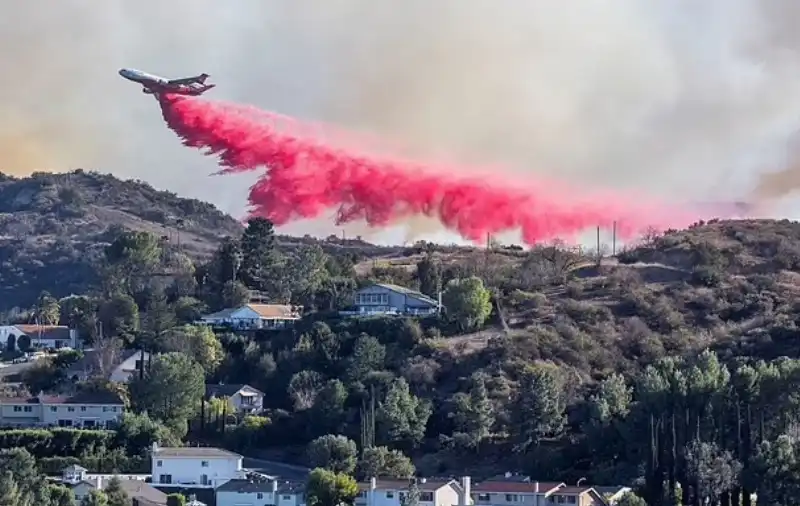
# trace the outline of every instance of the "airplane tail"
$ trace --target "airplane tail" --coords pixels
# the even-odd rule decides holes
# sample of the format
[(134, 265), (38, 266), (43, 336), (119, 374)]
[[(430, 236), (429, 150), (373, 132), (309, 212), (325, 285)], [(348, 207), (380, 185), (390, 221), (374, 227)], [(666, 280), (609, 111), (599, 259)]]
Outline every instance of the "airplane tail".
[(209, 74), (203, 73), (198, 76), (197, 81), (201, 84), (203, 84), (209, 76)]

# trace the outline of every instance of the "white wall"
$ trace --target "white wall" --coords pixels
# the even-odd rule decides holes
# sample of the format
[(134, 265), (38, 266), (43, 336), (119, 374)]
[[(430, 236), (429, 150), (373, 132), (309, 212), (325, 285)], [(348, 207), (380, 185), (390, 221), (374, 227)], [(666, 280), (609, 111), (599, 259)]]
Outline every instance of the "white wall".
[(104, 428), (110, 423), (115, 422), (121, 417), (124, 411), (124, 405), (118, 405), (114, 406), (108, 405), (79, 405), (60, 404), (56, 405), (42, 405), (42, 422), (46, 425), (58, 425), (60, 420), (71, 420), (73, 426), (84, 426), (87, 420), (93, 421), (96, 426)]
[(171, 484), (177, 485), (182, 484), (189, 484), (202, 486), (202, 475), (206, 475), (209, 481), (207, 484), (215, 488), (232, 479), (242, 479), (246, 476), (242, 470), (242, 459), (238, 457), (163, 457), (156, 454), (152, 459), (152, 465), (153, 485), (169, 485), (161, 481), (164, 475), (171, 475)]
[[(133, 374), (138, 373), (138, 370), (136, 366), (137, 361), (141, 360), (142, 356), (142, 352), (137, 352), (117, 366), (112, 372), (109, 379), (114, 382), (121, 383), (128, 383), (130, 380)], [(145, 364), (149, 360), (150, 354), (145, 351), (144, 356)]]

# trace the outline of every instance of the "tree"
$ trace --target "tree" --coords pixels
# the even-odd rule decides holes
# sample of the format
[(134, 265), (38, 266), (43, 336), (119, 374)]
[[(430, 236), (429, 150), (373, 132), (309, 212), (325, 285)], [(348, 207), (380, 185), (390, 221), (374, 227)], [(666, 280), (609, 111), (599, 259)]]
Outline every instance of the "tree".
[(280, 279), (286, 273), (281, 273), (278, 268), (282, 263), (282, 259), (275, 246), (275, 241), (273, 224), (265, 218), (258, 217), (250, 219), (240, 241), (242, 255), (241, 274), (241, 281), (248, 287), (265, 293), (273, 297), (280, 294), (276, 293), (276, 285), (280, 286)]
[(459, 393), (454, 396), (455, 409), (454, 414), (456, 427), (461, 435), (458, 439), (466, 442), (468, 447), (477, 447), (483, 439), (489, 436), (494, 420), (493, 407), (489, 398), (486, 386), (486, 378), (484, 373), (474, 373), (471, 379), (471, 386), (468, 394)]
[(371, 371), (379, 371), (383, 369), (385, 364), (386, 349), (377, 338), (363, 334), (356, 340), (347, 372), (352, 381), (362, 381)]
[(23, 334), (16, 338), (16, 343), (19, 350), (23, 352), (28, 352), (32, 351), (32, 340), (27, 334)]
[(345, 420), (346, 408), (346, 404), (348, 397), (348, 393), (344, 384), (337, 379), (327, 381), (319, 392), (314, 402), (312, 419), (315, 420), (315, 427), (322, 431), (330, 433), (338, 433), (342, 432)]
[(4, 471), (0, 477), (0, 506), (17, 506), (27, 504), (23, 502), (24, 495), (17, 483), (12, 472), (10, 471)]
[(132, 335), (139, 327), (139, 308), (132, 296), (125, 294), (115, 295), (100, 304), (98, 315), (102, 333), (111, 336), (125, 336)]
[(323, 468), (337, 473), (352, 474), (355, 469), (357, 461), (357, 447), (355, 442), (342, 435), (335, 435), (329, 434), (320, 437), (312, 441), (308, 447), (308, 456), (312, 467), (319, 468)]
[(358, 476), (362, 479), (366, 479), (379, 476), (383, 477), (399, 479), (410, 479), (415, 475), (416, 471), (415, 467), (412, 462), (408, 457), (398, 450), (391, 450), (384, 446), (364, 448), (362, 454), (357, 466)]
[(419, 504), (421, 495), (419, 487), (414, 479), (410, 484), (407, 490), (407, 493), (401, 496), (400, 501), (401, 506), (418, 506)]
[(61, 485), (49, 485), (50, 495), (50, 500), (51, 506), (76, 506), (76, 501), (74, 493), (71, 488)]
[(185, 353), (202, 366), (206, 374), (212, 374), (219, 366), (223, 358), (223, 351), (221, 343), (210, 327), (203, 325), (185, 325), (168, 332), (162, 344), (165, 350)]
[(377, 417), (387, 441), (395, 443), (403, 443), (407, 446), (413, 447), (423, 440), (428, 419), (433, 411), (427, 400), (419, 399), (410, 392), (408, 384), (405, 379), (400, 378), (393, 381), (388, 391), (384, 401), (380, 406)]
[(311, 408), (314, 404), (318, 395), (324, 384), (322, 375), (315, 371), (304, 370), (293, 375), (290, 380), (287, 391), (294, 405), (295, 411), (302, 411)]
[(205, 391), (205, 384), (203, 370), (193, 359), (181, 353), (166, 353), (153, 359), (151, 367), (145, 371), (143, 378), (135, 377), (129, 385), (132, 405), (139, 410), (145, 410), (152, 416), (165, 422), (175, 428), (185, 427), (187, 421), (195, 415)]
[(512, 405), (512, 417), (518, 437), (517, 451), (524, 452), (532, 448), (537, 448), (545, 438), (560, 435), (566, 422), (564, 398), (562, 392), (563, 386), (556, 372), (552, 366), (534, 366), (523, 373), (515, 400)]
[(627, 492), (616, 502), (616, 506), (648, 506), (645, 500), (632, 492)]
[(186, 506), (186, 497), (181, 494), (177, 493), (167, 494), (167, 506)]
[(458, 324), (462, 331), (470, 330), (481, 327), (492, 311), (491, 293), (484, 285), (481, 279), (473, 276), (468, 278), (451, 280), (444, 291), (442, 297), (442, 302), (448, 313)]
[(344, 474), (338, 474), (328, 470), (317, 468), (312, 471), (309, 475), (306, 490), (307, 502), (308, 506), (335, 506), (352, 505), (358, 493), (358, 486), (355, 480), (351, 477)]
[(697, 496), (703, 504), (716, 504), (724, 492), (731, 490), (736, 483), (741, 469), (741, 464), (733, 458), (730, 452), (722, 450), (714, 443), (694, 441), (686, 448), (687, 475), (695, 484)]
[(111, 506), (106, 495), (103, 491), (99, 490), (91, 490), (83, 499), (81, 502), (81, 506)]
[(435, 261), (434, 257), (430, 253), (417, 263), (417, 278), (420, 284), (420, 292), (433, 298), (438, 299), (438, 292), (441, 288), (442, 280), (441, 264)]
[(14, 334), (10, 334), (7, 339), (6, 344), (6, 351), (10, 353), (16, 352), (17, 350), (17, 340), (15, 335)]
[(148, 281), (155, 267), (159, 264), (162, 253), (158, 238), (154, 235), (146, 232), (132, 231), (123, 231), (105, 250), (105, 276), (106, 294), (122, 293), (132, 295), (140, 292)]
[(43, 291), (40, 295), (36, 304), (35, 313), (36, 321), (42, 325), (57, 325), (60, 318), (60, 309), (58, 301), (47, 292)]
[(756, 491), (759, 504), (776, 505), (785, 505), (792, 504), (800, 494), (800, 441), (795, 437), (783, 433), (773, 441), (764, 441), (759, 446), (751, 467), (745, 474), (745, 478), (751, 489)]
[[(3, 489), (0, 498), (5, 497), (18, 500), (14, 505), (33, 506), (37, 495), (36, 490), (42, 487), (41, 478), (36, 469), (36, 462), (30, 452), (22, 448), (0, 450), (0, 477), (4, 477)], [(8, 480), (8, 472), (12, 479)]]
[(108, 506), (132, 506), (132, 500), (128, 495), (126, 491), (122, 488), (120, 479), (114, 475), (109, 481), (104, 490), (107, 497)]
[(97, 301), (87, 296), (73, 296), (75, 295), (60, 299), (58, 303), (60, 308), (60, 324), (65, 325), (72, 329), (76, 329), (81, 338), (84, 343), (91, 344), (96, 334), (98, 321), (97, 317), (98, 307)]

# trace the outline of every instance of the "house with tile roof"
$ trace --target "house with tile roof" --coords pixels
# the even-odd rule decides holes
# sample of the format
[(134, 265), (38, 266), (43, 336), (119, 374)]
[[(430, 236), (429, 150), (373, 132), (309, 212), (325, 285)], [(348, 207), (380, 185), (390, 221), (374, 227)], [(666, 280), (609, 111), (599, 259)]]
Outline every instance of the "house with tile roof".
[(357, 291), (354, 297), (353, 306), (339, 313), (345, 316), (398, 315), (427, 316), (436, 314), (440, 308), (439, 302), (421, 292), (397, 285), (383, 283), (368, 286)]
[(111, 428), (116, 424), (124, 412), (124, 402), (117, 394), (110, 392), (87, 392), (78, 392), (73, 395), (49, 395), (41, 394), (30, 397), (0, 398), (0, 426), (7, 427), (55, 427), (96, 428)]
[(218, 328), (229, 328), (237, 330), (276, 329), (288, 328), (301, 318), (302, 307), (289, 305), (271, 304), (251, 303), (240, 307), (227, 309), (201, 317), (196, 323), (212, 326)]

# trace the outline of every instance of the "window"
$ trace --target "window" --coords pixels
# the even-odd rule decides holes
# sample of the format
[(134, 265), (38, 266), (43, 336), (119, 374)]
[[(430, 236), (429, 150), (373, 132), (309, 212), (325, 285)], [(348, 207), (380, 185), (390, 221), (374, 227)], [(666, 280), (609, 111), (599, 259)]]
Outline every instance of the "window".
[(292, 496), (290, 495), (283, 495), (282, 498), (284, 500), (291, 500), (292, 498)]
[(210, 483), (210, 481), (208, 476), (209, 475), (203, 474), (201, 476), (201, 484), (204, 485), (209, 485)]
[(433, 493), (431, 492), (421, 492), (420, 495), (420, 501), (429, 502), (433, 502)]
[(23, 409), (24, 412), (28, 412), (28, 413), (32, 412), (32, 407), (30, 406), (25, 406)]
[(386, 498), (388, 498), (390, 499), (394, 498), (394, 492), (392, 491), (387, 491), (385, 494)]
[(54, 407), (50, 407), (50, 411), (53, 412), (57, 412), (57, 407), (53, 406)]
[(156, 463), (157, 468), (158, 467), (162, 467), (163, 463), (163, 461), (162, 460), (158, 460)]
[(171, 484), (172, 482), (172, 476), (168, 474), (163, 474), (165, 475), (160, 475), (159, 482), (159, 483), (164, 484)]
[(242, 405), (246, 405), (250, 406), (254, 404), (255, 400), (255, 396), (246, 396), (242, 395), (244, 396), (239, 396), (241, 397), (241, 401), (240, 401)]
[(75, 410), (75, 408), (73, 407), (68, 407), (67, 410), (69, 412), (74, 412)]
[(20, 412), (22, 411), (22, 407), (20, 406), (14, 406), (13, 409), (14, 412)]
[(209, 462), (207, 461), (201, 461), (201, 467), (209, 467)]
[(482, 493), (478, 494), (478, 500), (481, 501), (489, 501), (490, 499), (490, 494), (486, 493)]
[(518, 502), (518, 495), (516, 494), (507, 494), (505, 495), (506, 499), (506, 502)]
[(263, 500), (263, 493), (257, 493), (257, 499), (261, 500), (262, 498)]
[(85, 407), (87, 406), (81, 406), (81, 411), (84, 412), (85, 412), (87, 408)]
[(141, 370), (142, 368), (142, 361), (140, 360), (136, 360), (135, 363), (135, 369), (137, 370)]

